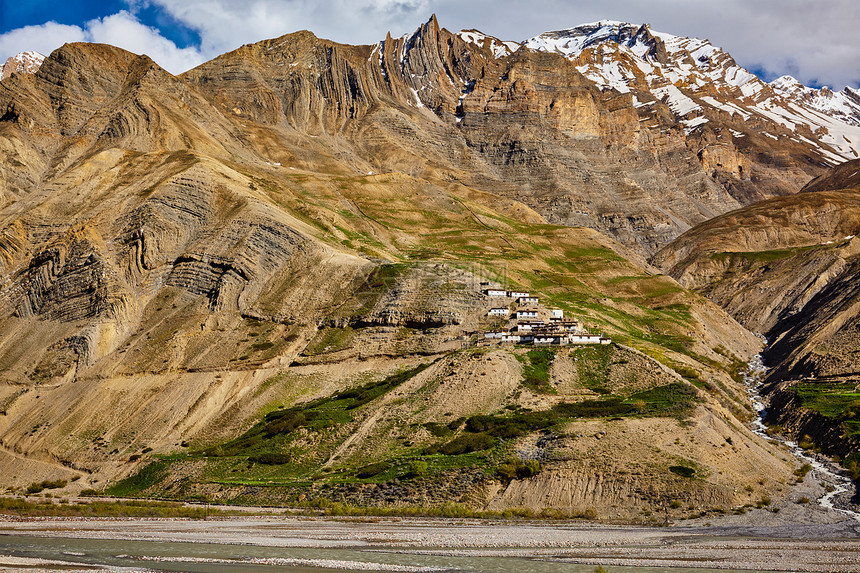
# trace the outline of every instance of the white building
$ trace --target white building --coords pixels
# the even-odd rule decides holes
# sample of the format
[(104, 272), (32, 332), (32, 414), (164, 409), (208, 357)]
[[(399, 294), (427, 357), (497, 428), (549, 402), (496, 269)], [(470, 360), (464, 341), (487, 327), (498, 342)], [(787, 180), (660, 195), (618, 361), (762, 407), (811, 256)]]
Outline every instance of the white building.
[(518, 304), (523, 305), (539, 305), (539, 297), (533, 297), (529, 296), (527, 297), (519, 297), (517, 300)]
[(534, 345), (567, 345), (570, 341), (566, 335), (558, 334), (538, 334), (534, 336)]
[(611, 339), (601, 336), (603, 335), (587, 334), (569, 334), (568, 337), (573, 344), (597, 344), (606, 345), (611, 343)]
[(484, 294), (491, 297), (507, 297), (508, 295), (507, 291), (498, 289), (485, 289)]
[(564, 311), (560, 309), (553, 309), (552, 312), (552, 318), (556, 319), (560, 319), (564, 318)]
[(507, 308), (492, 308), (488, 311), (487, 316), (508, 316), (509, 312)]
[(506, 295), (512, 298), (529, 297), (530, 297), (530, 293), (526, 291), (508, 291)]
[(521, 309), (516, 311), (516, 318), (520, 319), (527, 318), (525, 319), (537, 318), (538, 314), (537, 310), (525, 310)]

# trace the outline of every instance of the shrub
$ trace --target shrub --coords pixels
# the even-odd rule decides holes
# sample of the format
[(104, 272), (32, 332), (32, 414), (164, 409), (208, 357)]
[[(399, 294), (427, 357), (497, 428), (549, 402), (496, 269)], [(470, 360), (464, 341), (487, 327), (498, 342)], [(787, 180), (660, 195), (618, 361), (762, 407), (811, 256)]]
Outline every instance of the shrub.
[(812, 468), (811, 464), (805, 463), (794, 471), (794, 475), (798, 478), (798, 481), (802, 481), (807, 474)]
[(670, 466), (669, 469), (671, 472), (683, 477), (690, 478), (695, 474), (695, 470), (689, 467), (677, 465), (673, 466)]
[(361, 479), (371, 478), (384, 472), (390, 468), (387, 462), (377, 462), (358, 469), (355, 475)]
[(541, 470), (541, 464), (536, 460), (528, 460), (510, 459), (499, 466), (497, 470), (498, 475), (504, 479), (509, 481), (515, 479), (526, 479), (537, 475)]
[(62, 478), (58, 480), (46, 480), (40, 483), (46, 489), (53, 489), (62, 488), (66, 486), (68, 482)]
[(486, 450), (492, 448), (495, 443), (495, 439), (487, 433), (466, 433), (450, 441), (439, 448), (440, 453), (447, 455), (458, 455), (478, 451)]
[(448, 436), (452, 434), (452, 429), (449, 429), (446, 425), (438, 423), (431, 422), (429, 423), (425, 423), (424, 426), (433, 436), (438, 437), (444, 437)]
[(410, 463), (408, 467), (407, 473), (407, 477), (419, 477), (423, 476), (427, 474), (429, 469), (427, 462), (420, 460), (415, 460)]

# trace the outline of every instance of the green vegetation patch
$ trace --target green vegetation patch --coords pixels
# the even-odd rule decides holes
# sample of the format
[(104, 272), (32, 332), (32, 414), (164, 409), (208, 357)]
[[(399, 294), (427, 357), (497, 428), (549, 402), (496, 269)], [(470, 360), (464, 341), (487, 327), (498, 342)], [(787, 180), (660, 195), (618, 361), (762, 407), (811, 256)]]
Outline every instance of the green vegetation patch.
[(43, 502), (35, 503), (13, 498), (0, 498), (0, 514), (34, 517), (48, 516), (69, 517), (141, 517), (203, 519), (211, 515), (225, 514), (222, 510), (215, 509), (186, 507), (179, 503), (126, 500), (113, 502), (91, 501), (83, 503), (52, 503), (49, 499)]
[(609, 394), (610, 390), (607, 387), (611, 357), (615, 349), (614, 345), (601, 345), (599, 346), (581, 346), (572, 351), (571, 355), (576, 361), (578, 375), (580, 383), (587, 388), (599, 394)]
[(816, 245), (811, 245), (813, 246), (797, 247), (773, 250), (742, 252), (729, 252), (715, 253), (711, 255), (712, 260), (723, 262), (742, 263), (766, 263), (790, 257), (804, 251), (819, 247)]
[(541, 464), (536, 460), (531, 459), (527, 460), (514, 459), (510, 459), (498, 466), (497, 473), (503, 480), (510, 481), (516, 479), (526, 479), (538, 475), (541, 470)]
[(156, 460), (143, 468), (137, 473), (114, 484), (105, 490), (106, 495), (121, 497), (126, 497), (139, 494), (154, 486), (168, 475), (169, 462), (165, 460)]
[(276, 436), (288, 435), (301, 428), (317, 431), (354, 421), (351, 412), (395, 388), (427, 368), (430, 364), (423, 364), (414, 368), (396, 373), (383, 379), (337, 393), (330, 397), (319, 399), (304, 405), (270, 412), (262, 420), (240, 437), (225, 444), (204, 450), (205, 455), (216, 456), (257, 455), (259, 448), (272, 447), (266, 441)]
[(847, 435), (860, 435), (860, 395), (855, 384), (851, 383), (834, 383), (812, 384), (807, 383), (794, 386), (792, 390), (800, 400), (803, 408), (811, 410), (837, 422), (841, 423)]
[(523, 364), (523, 385), (535, 392), (542, 393), (555, 393), (555, 389), (551, 386), (549, 378), (549, 371), (556, 354), (555, 349), (539, 349), (537, 350), (529, 350), (524, 357), (516, 356)]
[[(626, 398), (615, 396), (577, 402), (562, 402), (545, 411), (518, 411), (501, 414), (478, 415), (467, 418), (463, 424), (464, 433), (439, 446), (432, 446), (424, 451), (428, 454), (439, 453), (449, 455), (455, 455), (492, 449), (501, 440), (510, 440), (538, 431), (545, 430), (574, 419), (637, 416), (667, 416), (682, 417), (688, 414), (697, 400), (695, 390), (679, 381), (671, 384), (636, 393)], [(452, 423), (455, 428), (461, 425), (460, 421)]]

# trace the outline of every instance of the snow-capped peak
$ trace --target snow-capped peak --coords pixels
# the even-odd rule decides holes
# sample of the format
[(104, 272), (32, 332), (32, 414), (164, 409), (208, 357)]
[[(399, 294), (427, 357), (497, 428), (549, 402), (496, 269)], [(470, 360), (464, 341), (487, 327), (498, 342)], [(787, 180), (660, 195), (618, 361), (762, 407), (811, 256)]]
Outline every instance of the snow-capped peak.
[(19, 53), (7, 59), (4, 65), (0, 67), (0, 80), (11, 75), (13, 73), (21, 72), (26, 73), (34, 73), (38, 70), (46, 56), (34, 51), (28, 51)]
[(575, 27), (562, 30), (547, 32), (525, 41), (523, 45), (533, 50), (559, 53), (571, 58), (578, 56), (584, 49), (607, 40), (611, 40), (617, 43), (629, 42), (641, 28), (629, 23), (611, 20), (601, 20), (601, 21), (583, 24)]
[(509, 41), (503, 41), (497, 38), (486, 35), (474, 29), (460, 31), (457, 35), (466, 42), (474, 44), (480, 47), (489, 49), (493, 54), (496, 59), (504, 57), (511, 54), (521, 47), (520, 43)]
[(819, 89), (807, 87), (791, 76), (783, 76), (771, 82), (770, 85), (776, 94), (787, 100), (838, 119), (850, 125), (860, 126), (860, 93), (848, 87), (839, 92), (835, 92), (825, 86)]
[(522, 43), (528, 49), (560, 54), (572, 61), (578, 70), (602, 89), (613, 89), (623, 93), (634, 92), (634, 106), (643, 107), (653, 98), (667, 104), (688, 134), (700, 129), (719, 114), (740, 118), (745, 121), (753, 117), (793, 130), (805, 124), (815, 136), (824, 160), (833, 163), (858, 156), (860, 149), (860, 92), (848, 89), (835, 93), (825, 87), (817, 90), (806, 87), (788, 75), (768, 84), (736, 63), (729, 54), (706, 39), (687, 38), (653, 30), (647, 23), (639, 25), (611, 20), (602, 20), (562, 30), (547, 32)]
[(770, 86), (777, 92), (791, 92), (805, 88), (801, 82), (795, 78), (789, 75), (784, 75), (770, 82)]

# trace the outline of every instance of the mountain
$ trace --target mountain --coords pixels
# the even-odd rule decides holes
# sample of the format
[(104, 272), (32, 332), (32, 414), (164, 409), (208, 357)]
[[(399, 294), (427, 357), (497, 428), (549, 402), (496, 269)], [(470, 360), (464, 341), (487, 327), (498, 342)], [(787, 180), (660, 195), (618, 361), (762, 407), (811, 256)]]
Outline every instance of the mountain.
[[(524, 45), (531, 49), (562, 54), (576, 64), (578, 70), (601, 87), (634, 94), (637, 106), (650, 107), (655, 100), (667, 103), (688, 135), (698, 131), (722, 133), (725, 147), (747, 149), (753, 134), (780, 141), (782, 155), (787, 149), (790, 158), (833, 165), (858, 157), (860, 138), (857, 92), (848, 88), (835, 95), (827, 89), (812, 90), (787, 77), (768, 84), (740, 66), (724, 51), (705, 40), (681, 37), (655, 31), (648, 26), (612, 21), (601, 21), (565, 30), (546, 33), (526, 41)], [(805, 155), (811, 149), (815, 159)]]
[[(784, 491), (796, 464), (745, 427), (753, 415), (739, 371), (760, 348), (760, 340), (714, 303), (681, 286), (644, 260), (687, 229), (762, 196), (787, 195), (826, 171), (819, 144), (767, 137), (777, 124), (720, 115), (690, 131), (667, 101), (598, 86), (568, 57), (470, 32), (449, 33), (433, 17), (414, 33), (368, 46), (347, 46), (299, 32), (241, 47), (176, 77), (144, 57), (102, 44), (68, 44), (49, 55), (36, 74), (16, 74), (0, 82), (0, 274), (0, 467), (14, 488), (45, 479), (69, 479), (69, 489), (96, 488), (117, 494), (260, 503), (333, 503), (385, 507), (462, 505), (470, 511), (553, 508), (567, 514), (649, 520), (656, 510), (687, 516), (693, 507), (727, 511)], [(553, 308), (614, 340), (598, 347), (517, 347), (489, 342), (485, 335), (506, 325), (488, 313), (495, 307), (519, 308), (514, 300), (497, 301), (481, 292), (489, 286), (538, 295), (545, 318)], [(738, 145), (714, 125), (747, 130)]]
[(771, 403), (768, 420), (796, 438), (847, 460), (845, 466), (857, 470), (856, 452), (858, 447), (856, 384), (860, 363), (858, 336), (860, 297), (856, 287), (860, 271), (860, 184), (857, 178), (860, 160), (845, 163), (810, 183), (801, 194), (764, 201), (714, 219), (685, 233), (658, 253), (652, 261), (685, 286), (698, 291), (726, 309), (747, 328), (766, 335), (770, 344), (763, 356), (771, 367), (762, 390)]
[(818, 89), (805, 87), (792, 76), (783, 76), (770, 83), (771, 87), (785, 99), (821, 113), (835, 118), (847, 124), (855, 126), (860, 125), (860, 91), (847, 87), (836, 93), (826, 87)]
[(7, 59), (4, 65), (0, 69), (0, 81), (5, 77), (9, 77), (13, 73), (34, 73), (38, 70), (45, 58), (45, 56), (37, 52), (30, 51), (20, 53)]

